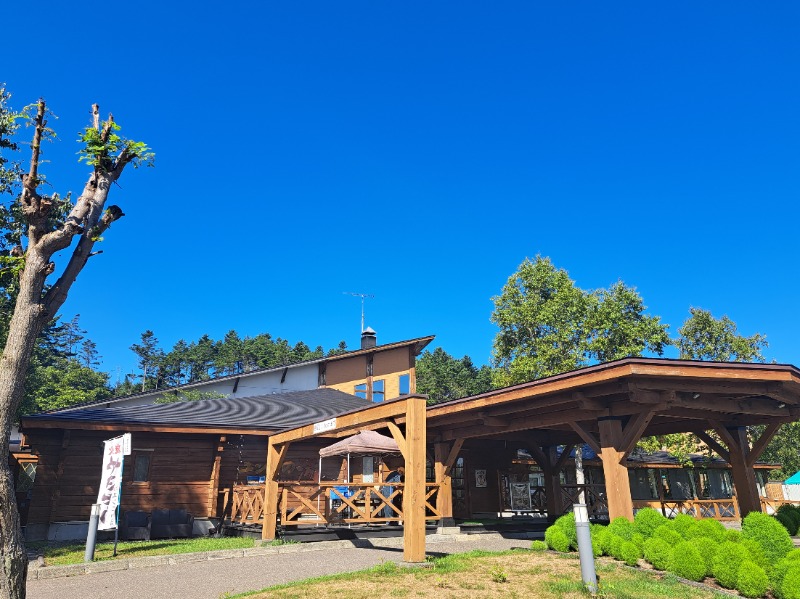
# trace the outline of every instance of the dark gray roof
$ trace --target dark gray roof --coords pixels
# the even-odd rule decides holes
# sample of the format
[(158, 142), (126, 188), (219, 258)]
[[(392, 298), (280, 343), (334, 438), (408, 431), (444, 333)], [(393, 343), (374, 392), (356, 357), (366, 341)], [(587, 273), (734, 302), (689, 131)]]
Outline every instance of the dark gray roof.
[(371, 402), (334, 389), (323, 388), (310, 390), (241, 398), (227, 398), (140, 406), (95, 408), (64, 412), (46, 413), (23, 417), (23, 428), (36, 428), (45, 421), (63, 423), (64, 428), (82, 428), (80, 424), (129, 424), (180, 427), (225, 428), (281, 430), (328, 419), (345, 412), (370, 406)]

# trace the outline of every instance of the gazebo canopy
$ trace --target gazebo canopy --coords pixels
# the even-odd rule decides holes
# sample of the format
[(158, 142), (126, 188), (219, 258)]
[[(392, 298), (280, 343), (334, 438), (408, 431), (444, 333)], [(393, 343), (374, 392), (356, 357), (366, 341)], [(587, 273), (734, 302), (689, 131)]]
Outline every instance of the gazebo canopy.
[(350, 454), (385, 454), (400, 453), (400, 449), (394, 439), (380, 434), (371, 430), (363, 430), (355, 435), (346, 438), (320, 450), (319, 453), (320, 457), (327, 457)]

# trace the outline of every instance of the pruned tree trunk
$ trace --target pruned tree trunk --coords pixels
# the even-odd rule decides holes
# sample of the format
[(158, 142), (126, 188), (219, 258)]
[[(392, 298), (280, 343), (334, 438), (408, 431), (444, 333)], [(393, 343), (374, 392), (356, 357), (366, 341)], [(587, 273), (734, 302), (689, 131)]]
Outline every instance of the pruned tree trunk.
[[(17, 254), (25, 261), (19, 276), (19, 288), (5, 346), (0, 361), (0, 447), (5, 452), (9, 446), (11, 429), (24, 394), (24, 381), (37, 338), (43, 328), (56, 314), (66, 299), (71, 286), (91, 255), (94, 244), (110, 224), (124, 215), (117, 206), (105, 207), (110, 187), (119, 177), (127, 164), (142, 157), (137, 152), (146, 149), (143, 144), (121, 143), (118, 137), (109, 145), (113, 128), (112, 116), (101, 128), (98, 105), (93, 106), (94, 124), (99, 142), (93, 146), (94, 168), (82, 192), (65, 221), (54, 225), (51, 221), (52, 199), (38, 194), (39, 179), (38, 172), (41, 143), (46, 130), (45, 103), (40, 99), (37, 111), (29, 172), (23, 176), (23, 188), (20, 200), (27, 230), (27, 249), (18, 248)], [(26, 592), (27, 560), (15, 498), (14, 484), (7, 459), (3, 457), (0, 462), (0, 599), (24, 599)], [(51, 259), (54, 253), (68, 248), (76, 236), (79, 240), (58, 280), (49, 289), (45, 289), (46, 278), (57, 269)], [(121, 148), (117, 155), (108, 148)]]

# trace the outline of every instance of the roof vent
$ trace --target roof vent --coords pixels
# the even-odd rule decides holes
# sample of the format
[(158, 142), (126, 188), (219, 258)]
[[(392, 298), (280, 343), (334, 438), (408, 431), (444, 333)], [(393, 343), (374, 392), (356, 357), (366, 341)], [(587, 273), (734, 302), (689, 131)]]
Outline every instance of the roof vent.
[(375, 331), (372, 328), (368, 327), (362, 331), (361, 338), (361, 349), (366, 349), (376, 347), (377, 343), (377, 336)]

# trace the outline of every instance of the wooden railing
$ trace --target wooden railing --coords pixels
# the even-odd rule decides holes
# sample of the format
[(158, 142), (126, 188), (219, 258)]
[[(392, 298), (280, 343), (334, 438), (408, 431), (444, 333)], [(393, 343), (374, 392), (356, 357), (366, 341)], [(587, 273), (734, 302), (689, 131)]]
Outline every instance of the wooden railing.
[(774, 499), (766, 497), (760, 497), (762, 513), (763, 512), (771, 515), (776, 513), (781, 506), (786, 504), (791, 505), (800, 506), (800, 501), (781, 499)]
[(678, 500), (637, 500), (633, 501), (634, 510), (650, 507), (662, 512), (665, 517), (672, 518), (679, 514), (684, 514), (699, 518), (711, 518), (719, 520), (737, 520), (741, 518), (738, 505), (735, 498), (728, 499), (708, 499), (698, 500), (694, 499)]
[[(387, 485), (368, 483), (357, 484), (323, 483), (297, 481), (279, 484), (279, 513), (281, 526), (297, 526), (303, 524), (376, 524), (402, 521), (403, 483), (394, 483)], [(233, 487), (231, 522), (241, 524), (263, 524), (263, 501), (265, 490), (264, 486), (242, 486)], [(436, 497), (440, 487), (437, 483), (426, 483), (425, 504), (426, 520), (437, 520), (442, 517), (436, 506)], [(383, 493), (382, 489), (391, 486), (391, 493)]]
[(561, 485), (561, 497), (562, 501), (561, 512), (563, 514), (573, 511), (573, 504), (582, 502), (586, 504), (588, 512), (590, 518), (597, 519), (604, 519), (608, 518), (608, 502), (604, 485), (588, 484), (576, 485)]

